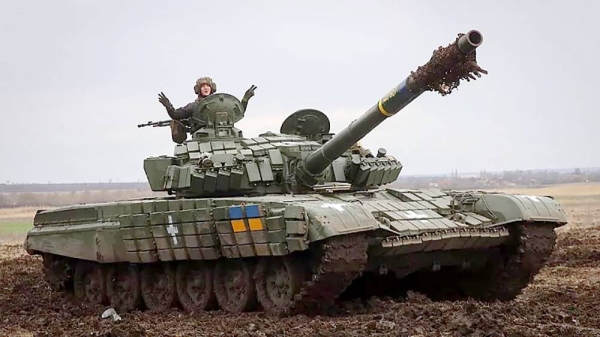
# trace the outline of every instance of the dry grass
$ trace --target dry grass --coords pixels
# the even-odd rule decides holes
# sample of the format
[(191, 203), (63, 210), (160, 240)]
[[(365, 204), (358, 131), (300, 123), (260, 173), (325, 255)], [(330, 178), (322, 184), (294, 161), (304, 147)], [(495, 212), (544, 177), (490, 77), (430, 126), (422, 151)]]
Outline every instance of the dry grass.
[[(0, 245), (10, 245), (10, 246), (23, 244), (24, 241), (26, 237), (26, 232), (19, 231), (19, 232), (10, 233), (0, 232)], [(2, 226), (1, 223), (0, 226)]]
[(51, 208), (49, 207), (17, 207), (13, 208), (0, 208), (0, 223), (13, 222), (17, 222), (23, 220), (27, 222), (32, 221), (35, 214), (38, 209)]
[(41, 207), (42, 205), (55, 206), (62, 206), (83, 203), (96, 203), (120, 200), (156, 196), (165, 194), (158, 192), (154, 192), (144, 189), (137, 190), (133, 189), (124, 190), (93, 190), (62, 192), (28, 192), (0, 193), (0, 207), (20, 207), (24, 206)]
[(596, 182), (591, 182), (589, 183), (578, 183), (554, 185), (536, 188), (509, 188), (500, 190), (512, 193), (543, 195), (549, 195), (557, 197), (578, 197), (595, 196), (600, 197), (600, 183)]
[(18, 207), (14, 208), (0, 208), (0, 245), (10, 245), (21, 244), (25, 238), (25, 233), (32, 225), (34, 216), (38, 208), (32, 207)]
[(25, 232), (32, 226), (33, 218), (38, 208), (30, 207), (16, 207), (14, 208), (0, 208), (0, 244), (7, 245), (21, 244), (25, 238)]

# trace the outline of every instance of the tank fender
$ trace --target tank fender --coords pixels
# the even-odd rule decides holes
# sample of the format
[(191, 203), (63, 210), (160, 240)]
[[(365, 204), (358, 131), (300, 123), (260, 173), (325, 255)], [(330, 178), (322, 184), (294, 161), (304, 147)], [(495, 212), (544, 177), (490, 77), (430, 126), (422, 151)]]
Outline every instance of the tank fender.
[(307, 240), (311, 242), (322, 240), (334, 236), (352, 233), (371, 231), (379, 229), (379, 223), (374, 216), (359, 203), (344, 202), (336, 200), (331, 202), (321, 202), (304, 205), (308, 219), (307, 221), (308, 225)]
[(72, 225), (48, 226), (36, 227), (30, 231), (24, 244), (24, 247), (29, 254), (42, 253), (49, 253), (79, 259), (107, 263), (127, 261), (124, 249), (121, 245), (113, 245), (122, 241), (118, 222), (105, 222), (99, 223)]
[(481, 194), (479, 199), (474, 206), (477, 213), (489, 216), (489, 212), (492, 212), (499, 222), (521, 221), (548, 222), (556, 223), (562, 225), (567, 223), (567, 219), (565, 211), (559, 203), (550, 197), (526, 195), (508, 194), (495, 193), (491, 194)]

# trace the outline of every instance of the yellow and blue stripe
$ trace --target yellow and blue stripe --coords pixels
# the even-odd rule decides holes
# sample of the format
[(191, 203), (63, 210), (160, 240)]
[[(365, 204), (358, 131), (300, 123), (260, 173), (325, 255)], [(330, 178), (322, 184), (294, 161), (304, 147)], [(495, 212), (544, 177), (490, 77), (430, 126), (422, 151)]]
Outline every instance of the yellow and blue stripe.
[(422, 93), (422, 91), (413, 92), (408, 88), (407, 83), (407, 78), (399, 84), (378, 101), (378, 109), (380, 113), (386, 117), (391, 117), (394, 115), (410, 103)]
[[(263, 222), (261, 218), (261, 213), (258, 205), (257, 204), (243, 206), (239, 205), (229, 207), (229, 215), (233, 231), (235, 233), (247, 231), (249, 229), (252, 231), (257, 231), (264, 230)], [(247, 220), (248, 227), (247, 225), (245, 220)]]

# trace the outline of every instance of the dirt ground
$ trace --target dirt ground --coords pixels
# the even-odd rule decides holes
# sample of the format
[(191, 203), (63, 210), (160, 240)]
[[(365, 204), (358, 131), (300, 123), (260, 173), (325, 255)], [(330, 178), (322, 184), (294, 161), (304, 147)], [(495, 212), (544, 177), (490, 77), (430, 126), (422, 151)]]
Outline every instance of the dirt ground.
[[(122, 320), (117, 322), (99, 317), (106, 308), (82, 308), (56, 293), (51, 292), (42, 279), (40, 258), (25, 255), (19, 244), (0, 245), (0, 336), (415, 336), (512, 336), (600, 336), (600, 256), (600, 189), (595, 189), (591, 192), (565, 190), (552, 192), (565, 207), (571, 222), (568, 227), (559, 229), (557, 246), (549, 262), (522, 295), (512, 302), (488, 304), (474, 301), (433, 302), (419, 293), (410, 293), (406, 299), (372, 299), (365, 302), (355, 301), (340, 303), (340, 313), (333, 317), (312, 317), (300, 316), (278, 319), (259, 313), (228, 315), (220, 311), (189, 315), (174, 308), (168, 315), (145, 312), (121, 314)], [(546, 191), (534, 193), (543, 196)]]

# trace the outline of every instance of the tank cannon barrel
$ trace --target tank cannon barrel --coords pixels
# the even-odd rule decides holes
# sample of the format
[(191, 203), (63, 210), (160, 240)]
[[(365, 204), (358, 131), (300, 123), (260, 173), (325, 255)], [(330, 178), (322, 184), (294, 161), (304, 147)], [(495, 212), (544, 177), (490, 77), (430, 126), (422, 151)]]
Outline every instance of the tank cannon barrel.
[(477, 65), (475, 54), (475, 49), (483, 43), (483, 35), (478, 30), (472, 30), (465, 34), (459, 34), (455, 41), (446, 47), (437, 49), (429, 61), (408, 76), (366, 112), (317, 150), (306, 157), (298, 169), (298, 178), (306, 184), (311, 185), (314, 178), (320, 174), (336, 159), (386, 119), (393, 116), (426, 91), (436, 91), (443, 96), (451, 93), (452, 90), (458, 86), (461, 79), (476, 79), (474, 75), (481, 77), (480, 73), (488, 73)]

